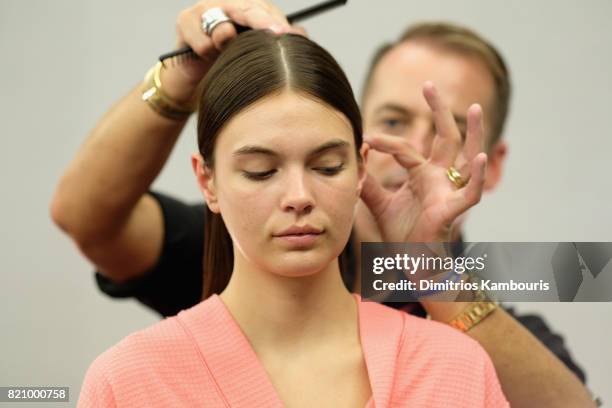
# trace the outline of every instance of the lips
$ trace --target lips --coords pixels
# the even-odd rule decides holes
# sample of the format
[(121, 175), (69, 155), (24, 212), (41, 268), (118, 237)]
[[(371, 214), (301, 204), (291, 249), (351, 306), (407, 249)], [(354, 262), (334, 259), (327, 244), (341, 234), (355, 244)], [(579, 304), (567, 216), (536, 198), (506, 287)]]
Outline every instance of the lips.
[(312, 248), (318, 241), (320, 236), (324, 233), (323, 229), (314, 227), (309, 225), (303, 226), (292, 226), (275, 235), (274, 238), (291, 248), (304, 250), (302, 249)]
[(322, 233), (323, 229), (319, 228), (309, 225), (300, 226), (294, 225), (274, 235), (276, 237), (292, 236), (313, 235), (318, 235)]

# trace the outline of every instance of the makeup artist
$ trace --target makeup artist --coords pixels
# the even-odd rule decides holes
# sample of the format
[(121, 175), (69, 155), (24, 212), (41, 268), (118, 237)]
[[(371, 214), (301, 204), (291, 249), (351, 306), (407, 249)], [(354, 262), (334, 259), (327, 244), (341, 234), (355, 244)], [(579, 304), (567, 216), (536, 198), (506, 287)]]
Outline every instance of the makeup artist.
[[(198, 84), (222, 48), (236, 35), (233, 25), (224, 21), (205, 33), (202, 27), (202, 13), (220, 5), (231, 20), (247, 27), (266, 28), (278, 33), (292, 31), (281, 11), (263, 0), (238, 0), (234, 1), (202, 1), (180, 13), (177, 20), (178, 44), (189, 44), (202, 59), (155, 67), (144, 83), (140, 83), (103, 116), (66, 170), (56, 190), (51, 207), (52, 218), (76, 243), (97, 268), (96, 279), (101, 290), (112, 297), (134, 297), (166, 317), (198, 303), (202, 298), (203, 277), (208, 271), (202, 271), (204, 208), (202, 204), (188, 205), (172, 197), (150, 190), (150, 186), (162, 168), (194, 107), (193, 100)], [(399, 40), (380, 49), (372, 63), (363, 92), (362, 109), (368, 144), (372, 147), (368, 164), (369, 175), (364, 186), (352, 239), (349, 243), (349, 265), (357, 265), (359, 241), (380, 241), (393, 223), (406, 212), (395, 198), (406, 181), (405, 159), (415, 150), (426, 158), (430, 155), (434, 138), (433, 114), (426, 103), (422, 92), (425, 81), (432, 80), (444, 97), (459, 123), (458, 132), (465, 133), (468, 121), (465, 112), (474, 119), (485, 116), (485, 145), (488, 158), (484, 191), (492, 191), (501, 180), (507, 149), (502, 133), (510, 96), (509, 73), (499, 53), (484, 39), (466, 28), (445, 24), (423, 24), (409, 28)], [(502, 308), (490, 307), (489, 313), (481, 319), (468, 319), (463, 331), (482, 345), (492, 360), (506, 396), (513, 407), (593, 406), (583, 382), (584, 374), (574, 363), (562, 340), (538, 316), (516, 316)], [(425, 303), (404, 311), (447, 323), (464, 320), (475, 307), (490, 306), (474, 303)], [(463, 165), (471, 153), (465, 149), (456, 159), (454, 179), (458, 187), (469, 172)], [(351, 290), (359, 291), (358, 271), (353, 268), (344, 281)], [(450, 230), (453, 239), (461, 240), (460, 223)], [(389, 211), (382, 211), (381, 203), (390, 204)]]

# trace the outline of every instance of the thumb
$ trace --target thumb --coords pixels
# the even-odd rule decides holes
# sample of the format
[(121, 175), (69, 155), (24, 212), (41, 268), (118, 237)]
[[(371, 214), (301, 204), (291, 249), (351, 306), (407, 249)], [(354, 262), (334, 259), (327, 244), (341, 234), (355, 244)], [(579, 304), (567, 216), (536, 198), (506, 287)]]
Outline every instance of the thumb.
[(370, 210), (371, 213), (377, 218), (386, 208), (389, 202), (391, 195), (391, 193), (383, 188), (379, 182), (372, 176), (368, 173), (366, 176), (361, 192), (361, 198)]

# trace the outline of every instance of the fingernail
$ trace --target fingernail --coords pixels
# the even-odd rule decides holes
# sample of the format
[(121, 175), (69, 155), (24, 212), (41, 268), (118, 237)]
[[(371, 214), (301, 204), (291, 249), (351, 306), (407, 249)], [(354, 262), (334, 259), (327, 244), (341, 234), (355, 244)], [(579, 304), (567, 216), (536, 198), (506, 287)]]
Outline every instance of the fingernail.
[(481, 110), (481, 106), (477, 103), (473, 103), (469, 108), (469, 111), (473, 114), (480, 114)]

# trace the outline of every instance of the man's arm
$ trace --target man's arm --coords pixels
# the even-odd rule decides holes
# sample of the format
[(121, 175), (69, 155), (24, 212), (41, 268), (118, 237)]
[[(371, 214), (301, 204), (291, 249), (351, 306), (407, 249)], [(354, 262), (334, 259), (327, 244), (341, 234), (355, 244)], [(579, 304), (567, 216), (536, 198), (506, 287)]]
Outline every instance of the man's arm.
[(141, 98), (140, 87), (136, 87), (122, 99), (101, 119), (66, 170), (56, 189), (51, 206), (51, 213), (54, 220), (77, 244), (83, 253), (108, 277), (117, 281), (124, 281), (136, 277), (154, 265), (159, 255), (163, 238), (163, 223), (161, 211), (156, 201), (145, 193), (163, 166), (185, 123), (164, 118), (152, 110)]
[[(594, 403), (588, 391), (577, 376), (571, 371), (541, 342), (530, 332), (507, 312), (500, 307), (466, 333), (478, 342), (488, 353), (494, 364), (504, 392), (512, 407), (594, 407)], [(465, 309), (466, 303), (440, 302), (423, 302), (424, 307), (434, 320), (448, 322)]]
[[(156, 200), (146, 193), (163, 166), (185, 124), (185, 120), (170, 120), (155, 112), (141, 99), (142, 86), (137, 86), (106, 113), (92, 131), (64, 173), (56, 189), (51, 205), (51, 217), (75, 242), (81, 250), (98, 268), (103, 275), (117, 282), (127, 281), (142, 275), (155, 265), (161, 254), (164, 228), (161, 209)], [(201, 15), (203, 11), (221, 4), (217, 1), (202, 1), (180, 13), (177, 22), (178, 44), (189, 44), (201, 58), (171, 65), (161, 70), (162, 90), (175, 102), (184, 103), (193, 99), (197, 86), (224, 44), (237, 34), (231, 24), (220, 24), (209, 38), (201, 28)], [(274, 28), (276, 32), (288, 31), (289, 27), (282, 13), (270, 5), (255, 0), (229, 1), (223, 3), (231, 17), (243, 25), (258, 28)]]
[(202, 298), (203, 280), (203, 253), (205, 214), (205, 204), (187, 204), (167, 195), (151, 191), (149, 195), (154, 198), (162, 210), (164, 225), (162, 251), (154, 266), (140, 277), (124, 282), (113, 281), (97, 271), (95, 276), (98, 287), (105, 294), (114, 298), (134, 298), (163, 316), (171, 316), (200, 302)]

